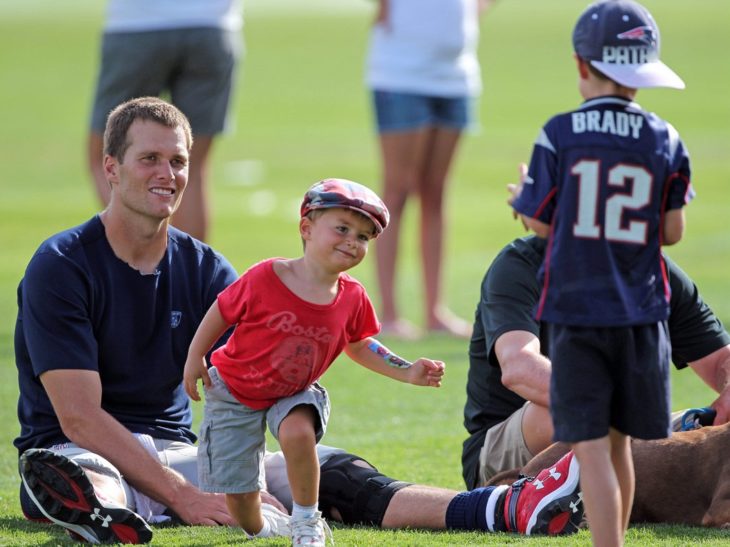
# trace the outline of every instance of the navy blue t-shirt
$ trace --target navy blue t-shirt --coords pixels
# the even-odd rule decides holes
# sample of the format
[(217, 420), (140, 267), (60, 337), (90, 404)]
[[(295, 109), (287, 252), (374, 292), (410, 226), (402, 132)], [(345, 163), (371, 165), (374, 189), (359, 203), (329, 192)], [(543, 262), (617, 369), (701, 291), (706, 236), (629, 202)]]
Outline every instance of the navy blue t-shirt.
[(21, 432), (14, 443), (20, 452), (33, 447), (46, 447), (67, 441), (38, 377), (46, 371), (60, 369), (80, 369), (98, 372), (102, 383), (102, 408), (132, 432), (186, 442), (195, 442), (190, 404), (181, 382), (189, 344), (201, 320), (220, 292), (237, 278), (236, 272), (227, 260), (207, 246), (175, 228), (169, 229), (167, 250), (155, 273), (144, 275), (116, 257), (109, 244), (100, 218), (96, 216), (84, 224), (51, 237), (40, 246), (31, 260), (18, 289), (18, 314), (15, 332), (15, 349), (20, 391), (18, 410)]
[(693, 197), (688, 154), (674, 127), (654, 114), (642, 110), (638, 104), (619, 97), (601, 97), (584, 102), (578, 110), (555, 116), (545, 125), (535, 144), (527, 178), (514, 207), (518, 212), (551, 225), (549, 242), (541, 274), (542, 294), (536, 312), (538, 319), (561, 324), (588, 326), (623, 326), (653, 323), (668, 318), (669, 285), (661, 259), (660, 248), (664, 212), (684, 206)]

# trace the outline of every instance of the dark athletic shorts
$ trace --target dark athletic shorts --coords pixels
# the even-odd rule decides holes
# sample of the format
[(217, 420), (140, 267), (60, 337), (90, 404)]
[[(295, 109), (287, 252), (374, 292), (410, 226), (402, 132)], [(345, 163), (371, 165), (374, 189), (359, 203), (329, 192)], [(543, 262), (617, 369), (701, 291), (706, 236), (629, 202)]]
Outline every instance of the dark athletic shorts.
[(624, 327), (578, 327), (552, 324), (548, 325), (552, 366), (551, 389), (551, 411), (555, 431), (554, 440), (572, 443), (600, 438), (608, 435), (610, 427), (630, 436), (642, 439), (666, 438), (670, 433), (670, 384), (669, 369), (671, 350), (667, 326), (665, 322), (655, 324)]

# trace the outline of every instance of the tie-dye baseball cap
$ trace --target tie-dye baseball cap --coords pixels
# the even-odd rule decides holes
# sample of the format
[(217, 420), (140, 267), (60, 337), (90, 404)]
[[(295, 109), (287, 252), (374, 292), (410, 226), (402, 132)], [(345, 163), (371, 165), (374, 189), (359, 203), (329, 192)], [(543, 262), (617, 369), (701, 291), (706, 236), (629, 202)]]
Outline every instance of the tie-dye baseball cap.
[(356, 211), (364, 215), (372, 221), (375, 227), (375, 238), (386, 228), (389, 221), (389, 213), (385, 205), (375, 192), (363, 185), (346, 179), (332, 178), (322, 180), (312, 185), (306, 193), (301, 205), (300, 212), (302, 217), (306, 216), (310, 211), (328, 208), (344, 208)]

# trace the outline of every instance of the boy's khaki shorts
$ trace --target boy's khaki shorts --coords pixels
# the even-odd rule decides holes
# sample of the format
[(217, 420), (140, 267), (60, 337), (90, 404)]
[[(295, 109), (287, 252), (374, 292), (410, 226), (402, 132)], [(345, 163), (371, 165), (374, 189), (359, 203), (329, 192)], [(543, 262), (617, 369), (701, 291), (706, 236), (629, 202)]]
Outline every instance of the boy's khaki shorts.
[(266, 423), (274, 437), (278, 438), (279, 425), (295, 406), (310, 405), (316, 410), (319, 419), (315, 426), (316, 440), (320, 440), (325, 432), (330, 411), (330, 405), (326, 390), (316, 382), (302, 391), (291, 396), (281, 399), (268, 409), (254, 410), (239, 402), (230, 392), (220, 376), (216, 367), (212, 367), (208, 370), (212, 386), (205, 389), (205, 400), (204, 415), (200, 428), (198, 452), (198, 476), (200, 489), (204, 491), (230, 494), (245, 493), (262, 490), (266, 487), (264, 464)]

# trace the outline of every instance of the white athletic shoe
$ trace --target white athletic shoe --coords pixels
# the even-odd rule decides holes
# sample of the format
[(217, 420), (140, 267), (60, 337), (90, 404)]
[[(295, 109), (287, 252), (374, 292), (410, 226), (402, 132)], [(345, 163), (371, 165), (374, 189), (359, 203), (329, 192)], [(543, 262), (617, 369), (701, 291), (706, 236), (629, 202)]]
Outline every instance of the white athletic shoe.
[(331, 530), (326, 522), (321, 516), (321, 512), (317, 511), (314, 517), (307, 519), (291, 519), (292, 537), (292, 546), (306, 546), (325, 547), (328, 538), (333, 545), (334, 543)]
[(272, 536), (280, 536), (291, 537), (290, 516), (282, 512), (272, 505), (263, 502), (261, 505), (262, 518), (268, 522)]

